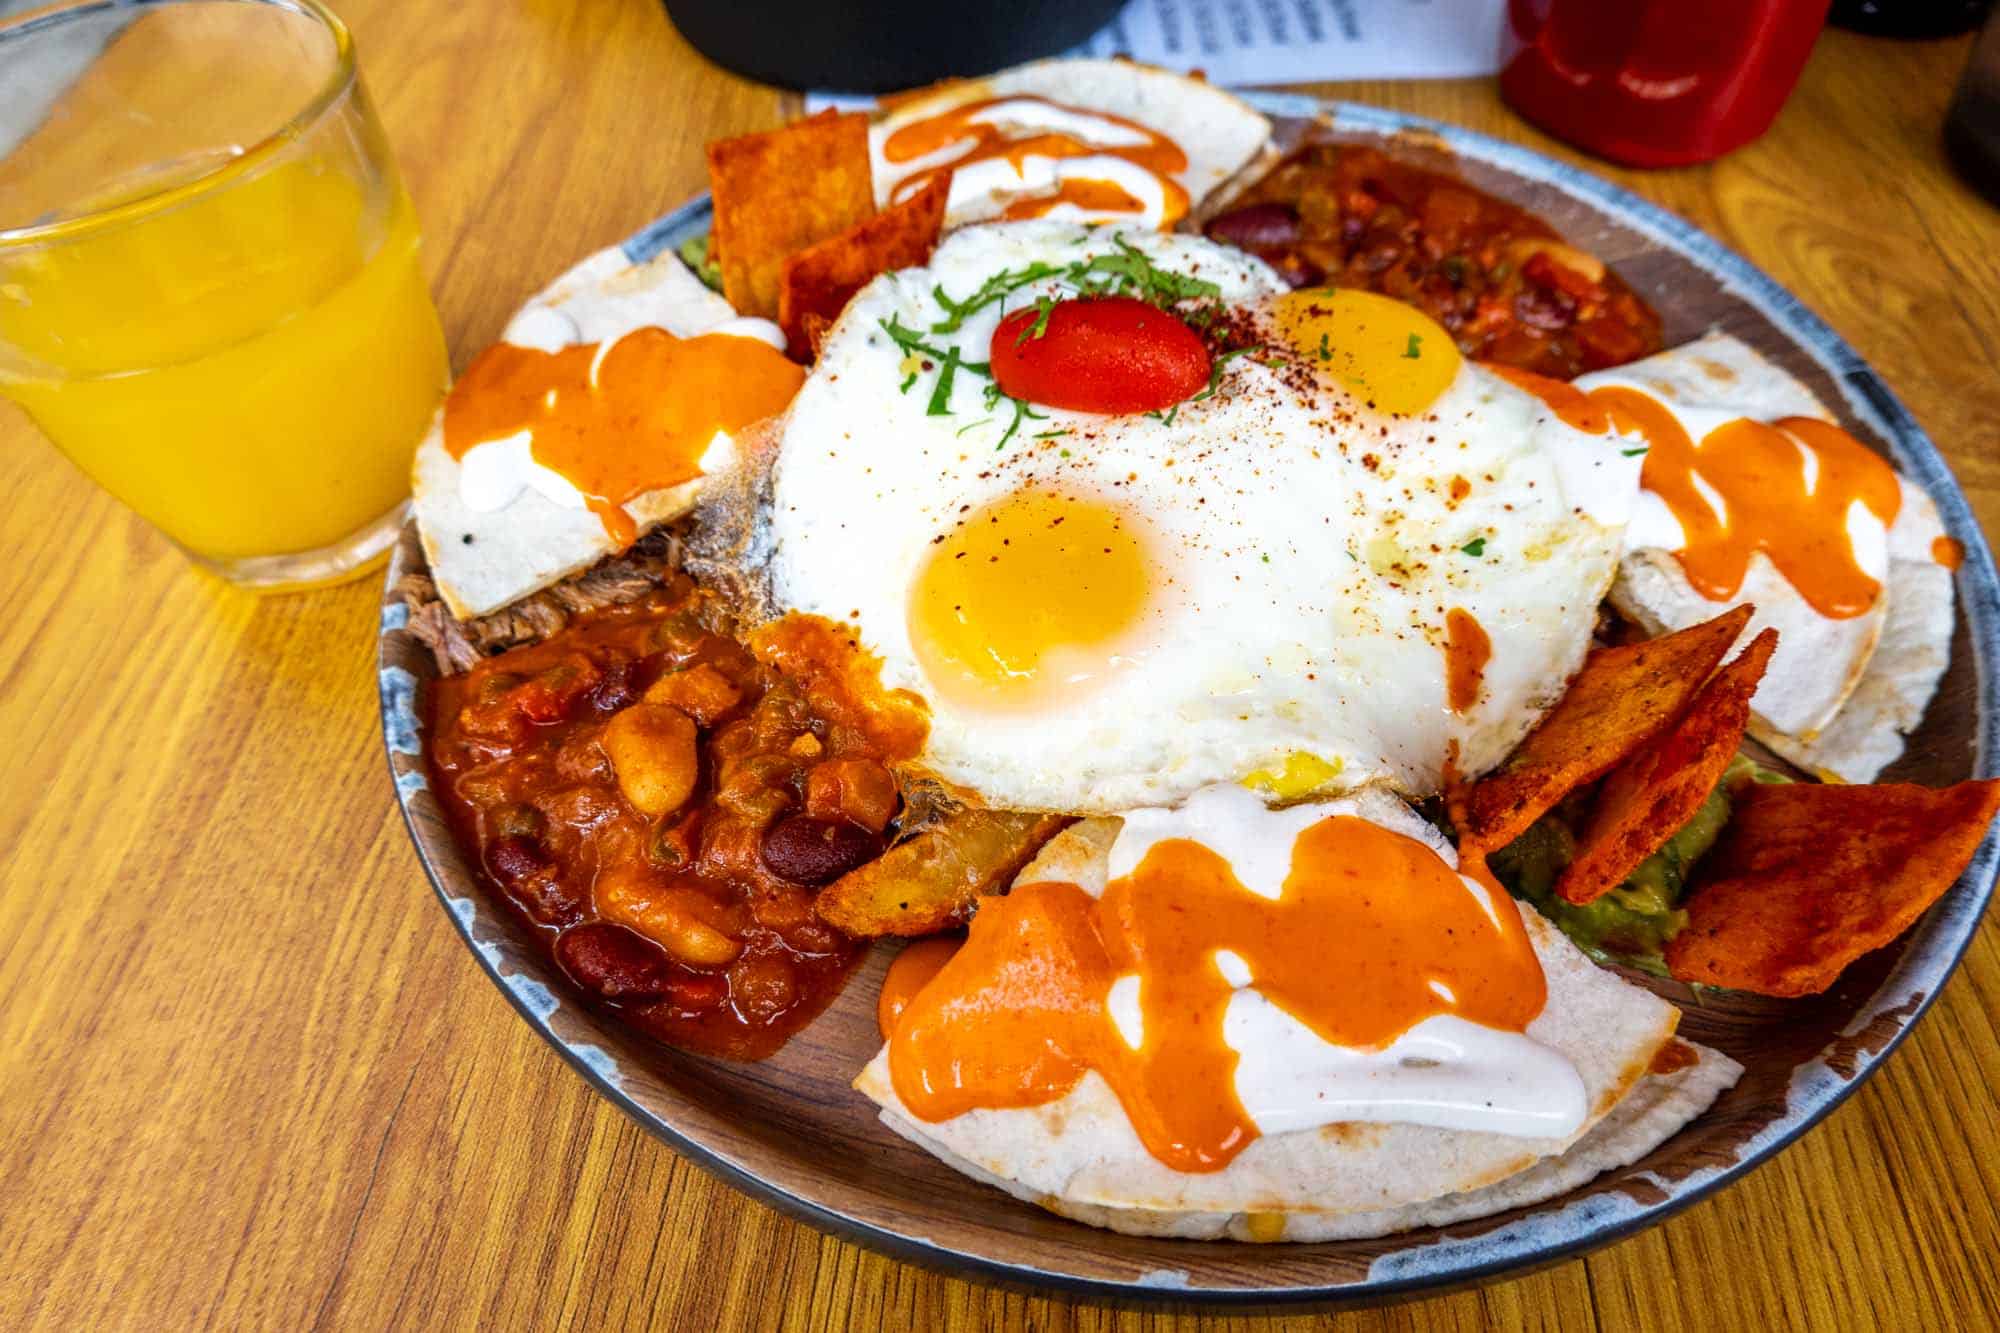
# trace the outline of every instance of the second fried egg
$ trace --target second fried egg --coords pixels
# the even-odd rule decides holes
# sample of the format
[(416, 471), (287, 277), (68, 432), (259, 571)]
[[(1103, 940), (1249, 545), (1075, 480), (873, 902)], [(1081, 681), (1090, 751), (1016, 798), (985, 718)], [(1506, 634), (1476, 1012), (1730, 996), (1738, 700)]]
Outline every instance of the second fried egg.
[[(1521, 738), (1582, 659), (1637, 488), (1638, 459), (1560, 422), (1533, 396), (1460, 357), (1446, 333), (1414, 308), (1366, 292), (1291, 292), (1262, 262), (1200, 238), (1031, 221), (962, 229), (939, 246), (929, 267), (881, 276), (850, 303), (788, 415), (776, 459), (769, 519), (771, 588), (780, 605), (852, 624), (890, 687), (918, 693), (931, 709), (923, 766), (996, 806), (1089, 813), (1170, 804), (1213, 782), (1246, 781), (1280, 800), (1383, 781), (1412, 796), (1436, 790), (1454, 748), (1462, 772), (1490, 767)], [(1159, 319), (1184, 319), (1212, 349), (1206, 385), (1149, 411), (1107, 414), (1051, 405), (1089, 399), (1093, 378), (1128, 359), (1143, 380), (1146, 348), (1093, 345), (1042, 367), (1043, 402), (1007, 396), (995, 330), (1012, 313), (1007, 338), (1042, 336), (1055, 303), (1112, 292), (1169, 300), (1188, 293)]]

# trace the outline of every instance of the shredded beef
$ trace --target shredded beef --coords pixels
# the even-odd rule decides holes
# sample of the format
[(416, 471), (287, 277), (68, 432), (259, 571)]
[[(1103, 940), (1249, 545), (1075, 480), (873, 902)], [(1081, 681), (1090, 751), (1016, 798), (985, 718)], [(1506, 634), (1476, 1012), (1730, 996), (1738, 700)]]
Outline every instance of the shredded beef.
[(679, 532), (668, 527), (652, 531), (622, 555), (607, 558), (583, 573), (480, 618), (463, 622), (454, 618), (439, 597), (428, 573), (410, 573), (397, 586), (409, 612), (408, 631), (431, 651), (441, 675), (465, 671), (481, 659), (520, 645), (541, 641), (563, 628), (572, 616), (607, 606), (627, 603), (662, 585), (682, 564), (683, 548)]

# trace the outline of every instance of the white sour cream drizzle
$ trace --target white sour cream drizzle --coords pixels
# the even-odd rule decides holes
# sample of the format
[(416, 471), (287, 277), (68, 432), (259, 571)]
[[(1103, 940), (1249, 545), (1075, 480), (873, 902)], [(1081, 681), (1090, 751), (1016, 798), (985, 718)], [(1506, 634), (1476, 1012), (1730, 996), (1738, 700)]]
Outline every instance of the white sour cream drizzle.
[[(565, 476), (533, 459), (531, 433), (524, 431), (475, 445), (460, 460), (458, 496), (467, 509), (480, 514), (504, 509), (529, 490), (566, 509), (586, 509), (585, 497)], [(502, 335), (503, 342), (552, 354), (583, 341), (577, 322), (561, 310), (532, 304), (517, 313)], [(786, 345), (783, 331), (770, 320), (739, 316), (722, 320), (696, 336), (721, 335), (754, 338), (782, 352)], [(704, 475), (728, 468), (737, 456), (732, 436), (718, 430), (706, 447), (698, 463)], [(594, 386), (599, 362), (625, 330), (602, 339), (589, 375)]]
[(1149, 142), (1147, 134), (1088, 110), (1064, 106), (1036, 98), (1010, 98), (993, 104), (967, 116), (969, 121), (1012, 129), (1064, 134), (1088, 144), (1106, 147), (1137, 147)]
[[(1484, 1027), (1450, 1014), (1425, 1018), (1380, 1051), (1333, 1046), (1259, 992), (1247, 961), (1233, 951), (1217, 950), (1211, 961), (1235, 990), (1224, 1016), (1224, 1041), (1239, 1056), (1234, 1088), (1246, 1113), (1264, 1135), (1303, 1130), (1341, 1121), (1394, 1122), (1535, 1138), (1566, 1138), (1581, 1128), (1588, 1114), (1587, 1090), (1573, 1065), (1560, 1053), (1524, 1034)], [(1274, 901), (1281, 898), (1297, 835), (1331, 815), (1352, 815), (1422, 842), (1455, 870), (1457, 854), (1434, 828), (1388, 794), (1365, 790), (1343, 800), (1272, 810), (1242, 786), (1226, 785), (1202, 788), (1178, 808), (1130, 811), (1109, 853), (1108, 878), (1130, 875), (1156, 843), (1171, 839), (1195, 840), (1227, 860), (1245, 889)], [(1114, 980), (1106, 1009), (1123, 1040), (1136, 1049), (1144, 1038), (1138, 974)], [(1486, 887), (1461, 875), (1460, 880), (1490, 916), (1496, 909)]]
[(1164, 223), (1168, 198), (1165, 186), (1153, 172), (1125, 159), (1107, 155), (1089, 155), (1065, 159), (1030, 153), (1020, 158), (1019, 165), (1005, 157), (987, 158), (954, 170), (947, 200), (947, 210), (959, 210), (977, 203), (1053, 193), (1067, 180), (1101, 181), (1113, 184), (1140, 204), (1139, 210), (1086, 209), (1067, 201), (1056, 203), (1043, 215), (1052, 219), (1079, 222), (1119, 221), (1157, 227)]
[[(1586, 393), (1602, 387), (1623, 387), (1642, 394), (1660, 405), (1697, 445), (1714, 432), (1745, 417), (1741, 411), (1672, 401), (1649, 385), (1608, 372), (1598, 372), (1575, 381)], [(1652, 549), (1679, 553), (1687, 547), (1685, 528), (1662, 498), (1642, 486), (1625, 533), (1624, 549), (1628, 552)], [(1844, 522), (1857, 568), (1879, 582), (1886, 581), (1889, 559), (1887, 526), (1858, 499), (1849, 508)], [(1805, 494), (1815, 493), (1821, 465), (1817, 453), (1789, 434), (1799, 455)], [(1689, 479), (1721, 523), (1730, 522), (1726, 499), (1697, 473)], [(1643, 436), (1615, 434), (1599, 438), (1620, 441), (1635, 449), (1645, 445)], [(1818, 615), (1802, 597), (1799, 604), (1807, 613)]]

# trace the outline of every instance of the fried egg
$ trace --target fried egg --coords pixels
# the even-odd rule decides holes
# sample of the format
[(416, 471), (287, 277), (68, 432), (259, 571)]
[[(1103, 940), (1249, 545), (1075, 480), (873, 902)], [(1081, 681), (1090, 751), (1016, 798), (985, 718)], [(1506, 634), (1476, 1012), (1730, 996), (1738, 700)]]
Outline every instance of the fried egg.
[[(931, 715), (921, 767), (996, 806), (1085, 813), (1171, 804), (1214, 782), (1245, 782), (1280, 800), (1383, 782), (1412, 797), (1436, 791), (1449, 763), (1473, 773), (1499, 762), (1558, 694), (1584, 654), (1637, 490), (1638, 460), (1559, 421), (1537, 398), (1460, 357), (1447, 333), (1415, 308), (1365, 292), (1292, 291), (1261, 261), (1198, 237), (1034, 221), (963, 228), (940, 245), (928, 267), (880, 276), (849, 304), (787, 416), (773, 466), (767, 528), (769, 586), (778, 605), (851, 624), (880, 665), (883, 686), (920, 695)], [(1105, 416), (1010, 399), (991, 380), (993, 334), (1004, 315), (1119, 283), (1121, 273), (1199, 293), (1176, 307), (1218, 348), (1205, 389), (1159, 411)]]

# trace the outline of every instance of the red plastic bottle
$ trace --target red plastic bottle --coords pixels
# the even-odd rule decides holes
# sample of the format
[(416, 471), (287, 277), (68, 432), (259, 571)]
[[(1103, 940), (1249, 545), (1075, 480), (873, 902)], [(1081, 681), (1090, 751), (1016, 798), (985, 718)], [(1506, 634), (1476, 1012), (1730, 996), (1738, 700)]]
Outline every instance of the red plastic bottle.
[(1504, 98), (1525, 117), (1561, 139), (1615, 162), (1648, 167), (1688, 165), (1713, 159), (1762, 135), (1795, 85), (1827, 14), (1829, 0), (1510, 0), (1500, 85)]

